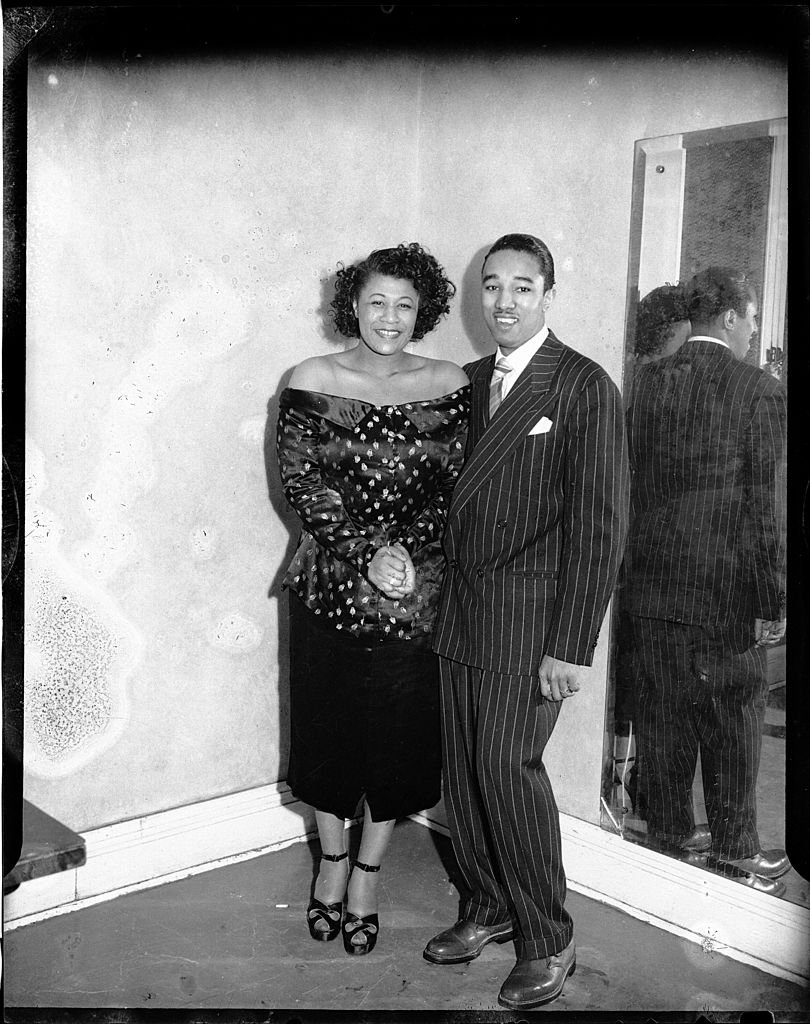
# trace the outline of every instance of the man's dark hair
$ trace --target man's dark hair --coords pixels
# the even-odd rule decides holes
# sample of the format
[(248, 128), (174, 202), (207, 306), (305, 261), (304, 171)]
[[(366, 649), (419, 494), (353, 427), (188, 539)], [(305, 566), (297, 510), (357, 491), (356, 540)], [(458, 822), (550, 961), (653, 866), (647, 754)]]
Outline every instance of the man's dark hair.
[(717, 266), (711, 266), (695, 275), (686, 286), (688, 314), (693, 323), (708, 323), (732, 308), (741, 316), (745, 316), (749, 304), (757, 301), (756, 292), (746, 273), (736, 268)]
[(520, 233), (513, 233), (502, 236), (491, 246), (484, 259), (482, 271), (489, 256), (498, 251), (508, 250), (527, 253), (537, 260), (543, 278), (546, 292), (555, 285), (554, 263), (553, 258), (546, 244), (540, 239), (532, 235)]

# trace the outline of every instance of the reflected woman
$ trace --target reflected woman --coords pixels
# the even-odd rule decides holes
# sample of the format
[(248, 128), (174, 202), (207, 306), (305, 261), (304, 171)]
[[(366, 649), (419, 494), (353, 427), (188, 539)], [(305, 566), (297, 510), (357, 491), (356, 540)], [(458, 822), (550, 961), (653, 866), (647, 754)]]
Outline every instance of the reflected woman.
[[(417, 243), (373, 251), (365, 260), (339, 270), (331, 308), (336, 332), (358, 343), (345, 351), (306, 359), (297, 367), (281, 397), (276, 449), (285, 495), (301, 521), (302, 533), (283, 585), (290, 590), (290, 688), (291, 748), (288, 784), (296, 796), (314, 807), (321, 849), (321, 865), (306, 916), (312, 938), (328, 942), (342, 932), (345, 952), (359, 956), (373, 950), (378, 931), (377, 876), (397, 818), (435, 805), (439, 798), (441, 765), (437, 657), (431, 651), (431, 636), (443, 570), (441, 539), (449, 501), (462, 461), (467, 422), (468, 378), (457, 364), (416, 354), (406, 348), (437, 326), (456, 290), (437, 261)], [(355, 817), (362, 800), (364, 820), (358, 858), (349, 871), (345, 821)]]
[(638, 364), (644, 364), (672, 355), (687, 340), (691, 329), (685, 289), (681, 284), (666, 284), (650, 291), (639, 303), (637, 311), (634, 353)]
[[(644, 794), (638, 790), (639, 767), (635, 747), (634, 703), (638, 687), (638, 668), (632, 641), (630, 616), (621, 606), (617, 629), (614, 724), (615, 736), (612, 786), (622, 788), (615, 795), (621, 804), (628, 799), (638, 816), (644, 816)], [(667, 283), (651, 290), (637, 303), (633, 355), (636, 368), (665, 358), (675, 353), (687, 339), (691, 331), (685, 286)], [(622, 568), (620, 591), (625, 582), (626, 564)], [(631, 398), (634, 378), (631, 378), (629, 391)]]

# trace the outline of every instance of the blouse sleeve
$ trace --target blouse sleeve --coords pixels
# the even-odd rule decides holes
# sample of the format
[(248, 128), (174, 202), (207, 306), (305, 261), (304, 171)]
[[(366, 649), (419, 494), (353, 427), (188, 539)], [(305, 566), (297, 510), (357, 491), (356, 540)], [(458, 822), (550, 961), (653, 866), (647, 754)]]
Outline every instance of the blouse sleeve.
[(366, 577), (368, 565), (379, 547), (379, 543), (371, 539), (366, 531), (355, 524), (348, 515), (339, 493), (326, 485), (321, 475), (318, 457), (320, 430), (319, 419), (303, 410), (283, 405), (279, 414), (276, 438), (277, 455), (283, 489), (286, 497), (305, 529), (323, 547), (339, 560), (348, 563)]
[(446, 443), (446, 451), (443, 457), (438, 485), (431, 499), (423, 508), (400, 538), (402, 544), (412, 556), (423, 547), (442, 538), (453, 491), (464, 462), (464, 452), (467, 430), (467, 420), (466, 409), (462, 406), (461, 412), (454, 421)]

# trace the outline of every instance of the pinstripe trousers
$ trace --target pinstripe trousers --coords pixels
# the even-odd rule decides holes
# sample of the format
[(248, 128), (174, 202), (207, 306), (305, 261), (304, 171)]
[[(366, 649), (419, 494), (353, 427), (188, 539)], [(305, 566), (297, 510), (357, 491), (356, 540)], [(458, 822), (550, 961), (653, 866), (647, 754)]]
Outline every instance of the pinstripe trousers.
[(454, 851), (467, 892), (463, 894), (461, 917), (486, 926), (514, 921), (518, 957), (534, 959), (552, 955), (566, 947), (573, 936), (573, 922), (564, 907), (567, 886), (562, 861), (558, 808), (541, 758), (560, 711), (560, 704), (542, 699), (538, 677), (493, 673), (440, 657), (440, 669), (445, 775), (445, 800)]
[(665, 841), (676, 844), (692, 830), (691, 792), (699, 749), (705, 802), (714, 855), (728, 860), (751, 856), (760, 850), (756, 821), (756, 783), (759, 766), (767, 690), (764, 651), (753, 644), (752, 626), (711, 628), (632, 616), (633, 641), (640, 669), (636, 702), (639, 791), (646, 800), (648, 828)]

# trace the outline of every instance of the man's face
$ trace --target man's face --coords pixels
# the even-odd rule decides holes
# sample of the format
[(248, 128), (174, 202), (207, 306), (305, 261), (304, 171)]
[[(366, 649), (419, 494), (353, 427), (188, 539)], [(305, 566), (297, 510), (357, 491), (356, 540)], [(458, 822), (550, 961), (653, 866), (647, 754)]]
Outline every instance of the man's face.
[(755, 302), (748, 302), (744, 316), (737, 313), (733, 326), (726, 331), (729, 344), (734, 354), (738, 359), (743, 360), (749, 351), (751, 339), (758, 329), (757, 318), (758, 311)]
[(547, 290), (536, 259), (528, 253), (511, 250), (501, 250), (487, 257), (482, 274), (482, 307), (484, 319), (494, 339), (503, 351), (513, 351), (538, 333), (545, 324), (545, 313), (554, 297), (553, 289)]

